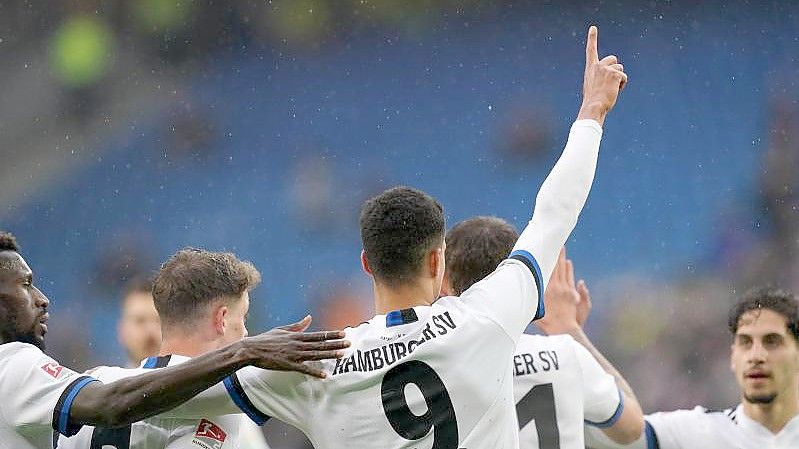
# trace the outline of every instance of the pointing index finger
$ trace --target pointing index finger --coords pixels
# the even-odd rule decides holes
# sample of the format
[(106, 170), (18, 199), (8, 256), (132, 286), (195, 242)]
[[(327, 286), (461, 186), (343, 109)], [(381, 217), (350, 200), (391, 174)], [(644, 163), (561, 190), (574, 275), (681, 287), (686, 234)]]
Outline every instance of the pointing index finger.
[(589, 28), (587, 40), (586, 45), (586, 65), (595, 64), (599, 62), (598, 55), (597, 41), (598, 39), (598, 31), (597, 27), (592, 25)]

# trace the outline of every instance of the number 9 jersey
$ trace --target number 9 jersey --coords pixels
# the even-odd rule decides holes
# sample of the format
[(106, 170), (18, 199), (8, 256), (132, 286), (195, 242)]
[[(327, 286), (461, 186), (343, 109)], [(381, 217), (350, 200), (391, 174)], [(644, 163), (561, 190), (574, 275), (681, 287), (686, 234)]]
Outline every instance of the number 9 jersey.
[[(243, 369), (226, 384), (242, 410), (257, 421), (272, 416), (299, 428), (307, 435), (316, 449), (359, 448), (513, 449), (519, 446), (513, 394), (513, 378), (509, 363), (522, 330), (537, 309), (539, 273), (532, 259), (520, 260), (512, 259), (505, 262), (491, 276), (476, 284), (460, 297), (445, 297), (430, 306), (420, 306), (379, 315), (367, 322), (345, 331), (352, 344), (342, 359), (322, 362), (328, 377), (320, 381), (297, 373)], [(533, 298), (527, 302), (510, 298)]]

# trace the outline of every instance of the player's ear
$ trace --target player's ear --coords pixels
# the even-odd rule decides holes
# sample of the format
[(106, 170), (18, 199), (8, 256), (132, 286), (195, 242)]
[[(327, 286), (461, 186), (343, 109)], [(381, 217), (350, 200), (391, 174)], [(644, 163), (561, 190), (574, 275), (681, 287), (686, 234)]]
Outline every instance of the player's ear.
[(228, 314), (228, 307), (224, 304), (220, 304), (214, 311), (212, 316), (214, 328), (219, 335), (224, 335), (226, 331), (227, 325), (226, 321)]
[(434, 278), (438, 278), (439, 275), (443, 275), (442, 271), (444, 270), (444, 251), (442, 247), (435, 247), (429, 252), (428, 257), (429, 275)]
[(373, 276), (373, 274), (366, 257), (365, 252), (363, 249), (361, 252), (361, 264), (363, 269), (368, 275)]

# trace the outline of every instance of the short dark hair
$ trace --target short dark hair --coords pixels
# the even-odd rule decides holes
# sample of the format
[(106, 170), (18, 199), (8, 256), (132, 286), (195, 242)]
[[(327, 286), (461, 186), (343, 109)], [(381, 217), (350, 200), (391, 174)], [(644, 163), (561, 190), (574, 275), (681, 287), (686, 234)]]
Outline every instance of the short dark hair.
[(19, 252), (19, 246), (15, 237), (11, 233), (0, 231), (0, 251), (8, 251)]
[(362, 242), (367, 261), (374, 276), (389, 285), (398, 285), (411, 280), (418, 274), (426, 253), (436, 245), (443, 242), (445, 225), (445, 221), (441, 205), (429, 195), (419, 190), (403, 186), (399, 186), (388, 190), (369, 200), (363, 206), (360, 217), (360, 225)]
[(154, 304), (164, 324), (186, 324), (197, 318), (202, 311), (217, 300), (231, 298), (237, 298), (260, 283), (261, 275), (251, 262), (239, 260), (234, 254), (226, 252), (214, 252), (193, 248), (184, 248), (176, 253), (163, 264), (154, 281), (153, 290)]
[(460, 295), (475, 283), (483, 279), (496, 269), (500, 262), (508, 257), (519, 235), (515, 228), (504, 220), (496, 217), (486, 216), (479, 216), (457, 223), (446, 235), (446, 256), (447, 270), (450, 284), (454, 291), (455, 295)]
[(738, 329), (741, 316), (750, 311), (767, 309), (782, 315), (787, 320), (787, 328), (797, 341), (799, 341), (799, 304), (794, 296), (791, 292), (770, 285), (753, 288), (746, 292), (731, 310), (729, 316), (728, 325), (731, 333), (735, 335)]

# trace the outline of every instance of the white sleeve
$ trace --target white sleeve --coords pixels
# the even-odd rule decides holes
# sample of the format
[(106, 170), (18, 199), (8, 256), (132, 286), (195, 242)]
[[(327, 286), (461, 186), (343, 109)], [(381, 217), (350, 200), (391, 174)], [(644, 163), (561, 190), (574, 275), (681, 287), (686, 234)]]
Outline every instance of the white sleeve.
[(297, 372), (264, 370), (254, 367), (245, 367), (225, 380), (225, 385), (230, 396), (243, 413), (258, 425), (263, 425), (271, 416), (302, 430), (306, 429), (311, 411), (310, 407), (313, 397), (310, 391), (309, 382), (323, 382)]
[(572, 126), (566, 146), (561, 156), (539, 190), (532, 218), (515, 245), (509, 259), (500, 264), (495, 272), (463, 293), (461, 297), (472, 309), (490, 318), (501, 326), (515, 342), (531, 320), (542, 318), (544, 314), (543, 296), (546, 282), (554, 269), (560, 250), (576, 224), (579, 215), (586, 200), (594, 177), (602, 131), (598, 123), (593, 120), (578, 120)]
[(683, 445), (685, 439), (693, 436), (695, 443), (703, 441), (708, 442), (713, 441), (712, 435), (704, 435), (696, 431), (697, 424), (701, 424), (704, 411), (699, 407), (692, 410), (681, 410), (666, 412), (661, 412), (645, 415), (645, 428), (641, 437), (633, 443), (626, 445), (622, 445), (614, 442), (597, 427), (585, 426), (585, 442), (587, 447), (594, 449), (684, 449), (688, 447), (701, 447), (702, 445), (691, 444)]
[(645, 416), (645, 436), (649, 447), (660, 449), (682, 449), (688, 446), (695, 446), (689, 442), (697, 443), (703, 440), (710, 441), (714, 434), (706, 435), (707, 430), (707, 413), (701, 406), (690, 410), (679, 410), (667, 412), (658, 412)]
[(198, 419), (210, 416), (215, 416), (231, 414), (240, 414), (241, 410), (231, 397), (223, 382), (215, 385), (197, 395), (181, 405), (175, 408), (162, 413), (159, 417), (179, 419)]
[(16, 428), (35, 427), (51, 427), (63, 435), (70, 436), (78, 432), (82, 426), (72, 422), (70, 415), (70, 409), (75, 398), (83, 387), (97, 380), (89, 376), (83, 376), (61, 365), (34, 346), (20, 343), (14, 351), (0, 359), (0, 397), (4, 398), (1, 412), (5, 421)]
[(573, 346), (575, 355), (581, 368), (581, 376), (584, 405), (584, 417), (586, 424), (602, 428), (610, 427), (616, 423), (622, 414), (624, 407), (623, 395), (617, 385), (613, 376), (606, 372), (598, 362), (585, 347), (572, 339), (571, 342)]

